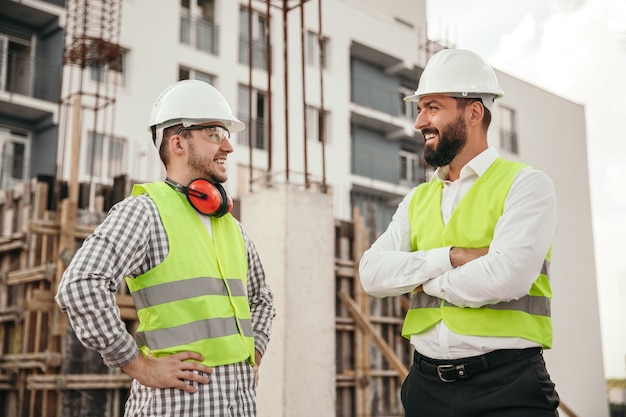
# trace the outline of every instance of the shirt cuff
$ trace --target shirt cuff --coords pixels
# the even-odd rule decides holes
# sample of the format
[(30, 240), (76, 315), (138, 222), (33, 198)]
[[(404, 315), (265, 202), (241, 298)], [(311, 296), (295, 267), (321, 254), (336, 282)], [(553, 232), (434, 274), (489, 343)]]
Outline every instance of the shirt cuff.
[(133, 337), (129, 334), (126, 334), (114, 343), (103, 350), (99, 351), (106, 365), (112, 368), (118, 368), (130, 364), (139, 354), (139, 350)]
[[(453, 269), (451, 263), (449, 254), (452, 246), (446, 246), (448, 247), (436, 248), (428, 251), (428, 259), (429, 265), (432, 265), (432, 269), (431, 273), (434, 277), (438, 277), (447, 271)], [(423, 290), (426, 294), (440, 298), (443, 298), (441, 292), (440, 281), (436, 279), (431, 279), (423, 284)]]
[(433, 276), (437, 276), (453, 268), (452, 267), (450, 259), (450, 251), (453, 246), (448, 246), (446, 247), (436, 248), (428, 251), (428, 265), (432, 265)]
[(265, 334), (260, 332), (256, 332), (254, 333), (255, 345), (255, 349), (259, 351), (259, 353), (263, 356), (265, 353), (265, 351), (269, 342), (269, 337)]

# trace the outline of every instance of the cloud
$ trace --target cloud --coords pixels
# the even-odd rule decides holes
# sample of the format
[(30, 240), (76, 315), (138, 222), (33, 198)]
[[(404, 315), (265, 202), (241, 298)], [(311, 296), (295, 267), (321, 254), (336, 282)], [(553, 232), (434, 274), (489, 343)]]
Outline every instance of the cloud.
[(489, 59), (496, 67), (517, 77), (529, 81), (543, 88), (576, 101), (586, 101), (588, 94), (582, 94), (580, 83), (587, 78), (595, 63), (589, 56), (589, 44), (596, 42), (599, 36), (595, 28), (598, 24), (597, 13), (590, 13), (589, 5), (572, 10), (556, 11), (542, 22), (537, 22), (532, 13), (527, 13), (513, 30), (503, 35), (497, 49)]
[[(607, 186), (607, 182), (617, 178), (626, 179), (625, 157), (626, 153), (626, 140), (622, 126), (626, 108), (626, 78), (626, 51), (623, 47), (622, 31), (626, 26), (626, 2), (590, 0), (574, 9), (563, 8), (556, 10), (543, 22), (537, 22), (532, 13), (526, 13), (515, 28), (502, 35), (497, 49), (490, 58), (495, 67), (586, 106), (587, 128), (591, 181), (598, 213), (614, 213), (625, 208), (623, 186)], [(540, 40), (536, 48), (533, 40), (538, 37)], [(622, 203), (615, 207), (615, 201)]]
[(608, 4), (606, 11), (610, 26), (610, 29), (614, 31), (616, 34), (622, 38), (626, 37), (626, 0), (614, 0)]

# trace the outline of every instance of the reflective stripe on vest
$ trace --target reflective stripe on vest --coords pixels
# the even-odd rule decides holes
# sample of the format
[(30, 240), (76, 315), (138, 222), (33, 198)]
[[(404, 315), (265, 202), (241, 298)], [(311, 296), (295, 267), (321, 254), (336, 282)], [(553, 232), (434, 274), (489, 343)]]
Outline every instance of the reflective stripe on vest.
[[(154, 305), (162, 304), (183, 299), (196, 297), (202, 293), (209, 295), (213, 295), (228, 296), (228, 290), (223, 281), (217, 278), (202, 277), (200, 278), (193, 278), (180, 281), (166, 283), (137, 290), (132, 294), (136, 309), (139, 310)], [(226, 279), (227, 284), (232, 296), (246, 296), (246, 292), (243, 286), (243, 282), (238, 279)]]
[[(486, 306), (482, 308), (497, 310), (515, 310), (533, 315), (550, 317), (551, 314), (550, 299), (546, 297), (527, 295), (519, 299)], [(457, 307), (444, 300), (429, 296), (422, 292), (415, 294), (411, 300), (410, 309), (426, 308)]]
[[(170, 329), (157, 330), (138, 332), (136, 338), (142, 345), (149, 346), (154, 350), (168, 349), (172, 346), (190, 344), (198, 340), (228, 336), (239, 335), (239, 330), (235, 321), (230, 318), (214, 318), (209, 320), (199, 321), (190, 323)], [(244, 329), (244, 333), (252, 334), (252, 328), (250, 319), (245, 320), (240, 320), (240, 324)]]
[(185, 351), (193, 351), (203, 354), (207, 367), (239, 362), (246, 359), (254, 364), (254, 342), (249, 305), (247, 298), (247, 254), (239, 226), (235, 219), (229, 214), (219, 218), (211, 218), (212, 236), (208, 232), (195, 211), (182, 195), (163, 183), (135, 185), (132, 195), (148, 193), (157, 206), (162, 223), (168, 237), (169, 251), (165, 261), (140, 276), (126, 280), (135, 304), (140, 323), (135, 336), (141, 351), (157, 357)]
[[(452, 246), (475, 248), (490, 246), (496, 224), (504, 209), (504, 202), (515, 176), (525, 165), (498, 158), (470, 189), (456, 207), (447, 224), (443, 225), (440, 206), (443, 184), (437, 179), (418, 186), (409, 205), (409, 213), (411, 224), (411, 239), (413, 250), (427, 250), (439, 247)], [(402, 333), (405, 338), (426, 331), (442, 320), (455, 333), (483, 336), (520, 337), (535, 341), (547, 348), (551, 346), (552, 336), (550, 304), (552, 295), (549, 280), (550, 250), (540, 271), (528, 294), (518, 299), (478, 308), (461, 308), (443, 300), (420, 292), (414, 294), (404, 324)]]

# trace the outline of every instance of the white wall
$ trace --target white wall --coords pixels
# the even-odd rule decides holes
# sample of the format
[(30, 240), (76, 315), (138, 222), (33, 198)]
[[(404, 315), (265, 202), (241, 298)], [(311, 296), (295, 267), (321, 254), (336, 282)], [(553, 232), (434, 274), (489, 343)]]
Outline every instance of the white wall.
[(288, 186), (280, 186), (244, 196), (242, 200), (242, 221), (254, 241), (265, 268), (267, 281), (273, 290), (277, 314), (274, 323), (270, 344), (261, 364), (257, 399), (259, 417), (303, 417), (332, 416), (335, 412), (335, 291), (334, 222), (332, 200), (328, 195), (295, 190)]

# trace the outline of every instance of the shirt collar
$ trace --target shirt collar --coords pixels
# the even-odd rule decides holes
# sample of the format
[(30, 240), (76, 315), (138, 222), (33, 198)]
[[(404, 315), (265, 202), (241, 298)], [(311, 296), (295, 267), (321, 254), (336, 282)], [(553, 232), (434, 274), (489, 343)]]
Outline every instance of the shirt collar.
[[(460, 179), (466, 178), (470, 176), (475, 175), (479, 177), (483, 175), (486, 171), (500, 155), (495, 148), (489, 147), (471, 160), (461, 169)], [(447, 178), (449, 169), (448, 165), (436, 169), (431, 179), (432, 180), (436, 178), (443, 182), (447, 182)]]

